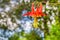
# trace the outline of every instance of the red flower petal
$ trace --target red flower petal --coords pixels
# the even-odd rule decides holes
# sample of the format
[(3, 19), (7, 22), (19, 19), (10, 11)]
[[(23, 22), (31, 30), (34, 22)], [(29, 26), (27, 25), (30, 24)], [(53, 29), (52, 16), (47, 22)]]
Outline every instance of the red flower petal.
[(40, 2), (39, 12), (42, 13), (42, 4)]
[(34, 3), (32, 3), (31, 10), (34, 11)]
[(32, 3), (31, 12), (28, 12), (22, 16), (26, 16), (37, 17), (45, 16), (45, 14), (43, 14), (42, 9), (42, 4), (40, 2), (40, 7), (37, 7), (35, 12), (34, 10), (34, 3)]
[(23, 14), (23, 16), (29, 16), (30, 12), (26, 12), (28, 13)]

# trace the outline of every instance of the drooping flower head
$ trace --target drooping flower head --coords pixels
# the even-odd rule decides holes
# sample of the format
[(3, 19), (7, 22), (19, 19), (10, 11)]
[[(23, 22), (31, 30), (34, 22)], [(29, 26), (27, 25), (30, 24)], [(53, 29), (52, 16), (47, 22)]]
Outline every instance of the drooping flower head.
[(34, 8), (34, 3), (32, 3), (31, 10), (32, 11), (28, 12), (22, 16), (30, 16), (35, 19), (34, 20), (33, 26), (36, 28), (38, 27), (37, 23), (38, 25), (38, 21), (37, 17), (41, 17), (46, 15), (42, 12), (43, 5), (42, 7), (42, 3), (41, 2), (39, 7), (36, 7), (36, 11)]

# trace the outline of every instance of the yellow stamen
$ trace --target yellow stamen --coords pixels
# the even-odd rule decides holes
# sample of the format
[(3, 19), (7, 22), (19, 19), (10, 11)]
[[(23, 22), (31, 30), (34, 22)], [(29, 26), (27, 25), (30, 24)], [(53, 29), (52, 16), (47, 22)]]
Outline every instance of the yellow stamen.
[(33, 27), (36, 28), (38, 28), (38, 20), (35, 16), (34, 18)]

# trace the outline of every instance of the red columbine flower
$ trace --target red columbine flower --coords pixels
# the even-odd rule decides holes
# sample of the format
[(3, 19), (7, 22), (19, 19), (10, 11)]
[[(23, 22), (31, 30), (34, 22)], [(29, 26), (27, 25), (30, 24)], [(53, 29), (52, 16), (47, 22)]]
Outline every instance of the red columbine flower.
[(31, 11), (26, 13), (27, 14), (22, 15), (25, 16), (30, 16), (34, 18), (34, 22), (33, 25), (36, 29), (38, 26), (38, 21), (37, 17), (41, 17), (46, 15), (44, 13), (43, 15), (42, 8), (42, 4), (40, 2), (40, 7), (37, 7), (35, 12), (34, 7), (34, 3), (32, 3)]

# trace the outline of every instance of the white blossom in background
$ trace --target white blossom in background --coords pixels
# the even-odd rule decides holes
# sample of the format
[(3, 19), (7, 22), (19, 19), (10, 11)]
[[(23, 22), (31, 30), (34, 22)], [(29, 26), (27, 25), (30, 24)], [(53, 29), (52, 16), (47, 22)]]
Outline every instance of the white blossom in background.
[(30, 2), (30, 0), (24, 0), (25, 3)]
[[(50, 11), (52, 14), (50, 17), (50, 20), (52, 20), (52, 24), (56, 23), (55, 22), (55, 17), (54, 19), (55, 15), (54, 11), (57, 11), (56, 13), (58, 16), (58, 11), (56, 10), (59, 9), (55, 6), (53, 6), (51, 7), (48, 0), (46, 4), (46, 9), (48, 9), (46, 12), (48, 15)], [(47, 26), (51, 26), (50, 27), (52, 26), (48, 23), (50, 22), (46, 23), (50, 25)], [(51, 12), (50, 10), (51, 8)]]
[(44, 23), (41, 24), (42, 28), (43, 30), (44, 28)]
[(31, 21), (27, 19), (26, 20), (28, 21), (24, 21), (24, 20), (25, 19), (21, 20), (21, 27), (24, 29), (25, 33), (29, 33), (32, 29), (32, 21)]
[(0, 35), (3, 35), (4, 30), (2, 29), (0, 29)]
[(16, 19), (16, 23), (19, 24), (21, 24), (21, 21)]
[(60, 0), (57, 1), (60, 2)]
[(55, 24), (55, 20), (54, 21), (53, 19), (52, 24)]
[(17, 1), (13, 1), (11, 0), (10, 2), (11, 4), (15, 4), (16, 2)]
[(24, 29), (26, 33), (29, 33), (32, 28), (32, 24), (28, 21), (27, 20), (24, 28)]
[(50, 25), (50, 21), (48, 21), (47, 24)]
[(14, 31), (10, 31), (6, 30), (5, 35), (7, 37), (11, 37), (15, 32)]
[(0, 8), (0, 12), (4, 11), (4, 9), (2, 8)]
[(25, 3), (29, 1), (28, 0), (24, 0)]
[[(14, 32), (20, 32), (21, 31), (20, 28), (18, 27), (21, 24), (21, 21), (19, 19), (16, 18), (16, 16), (14, 16), (13, 13), (11, 17), (7, 14), (7, 12), (13, 11), (14, 8), (18, 8), (16, 7), (18, 5), (18, 2), (15, 1), (15, 0), (13, 1), (13, 0), (10, 0), (10, 4), (9, 5), (5, 5), (5, 7), (4, 8), (0, 8), (0, 14), (1, 16), (0, 16), (1, 18), (0, 18), (0, 27), (3, 27), (3, 25), (6, 26), (8, 29), (4, 32), (4, 28), (3, 31), (1, 30), (0, 32), (0, 35), (2, 35), (2, 37), (0, 38), (0, 40), (8, 40), (8, 37), (7, 36), (11, 37), (14, 34)], [(30, 31), (32, 27), (31, 27), (32, 25), (31, 25), (31, 21), (26, 22), (26, 24), (22, 24), (25, 31), (25, 33), (30, 32)], [(16, 22), (13, 23), (12, 21), (12, 18), (11, 18), (13, 15), (14, 19)], [(14, 31), (14, 32), (9, 32), (8, 30), (10, 30), (10, 31)], [(4, 38), (5, 35), (7, 38)], [(28, 3), (29, 1), (27, 1)], [(27, 28), (25, 29), (25, 27)], [(14, 31), (14, 29), (16, 30)], [(16, 28), (16, 29), (15, 28)], [(1, 31), (2, 31), (2, 32)]]
[(45, 19), (41, 18), (42, 21)]
[(54, 17), (52, 16), (49, 17), (51, 18), (49, 19), (54, 20)]
[(39, 22), (41, 19), (38, 19)]
[(53, 6), (53, 10), (57, 10), (57, 7)]
[(11, 4), (12, 9), (15, 5), (13, 4)]
[(27, 1), (30, 2), (30, 0)]
[(21, 3), (24, 1), (22, 0), (18, 1)]
[(3, 17), (6, 15), (1, 15)]
[(50, 20), (49, 22), (48, 20), (47, 24), (50, 29), (51, 27)]
[(16, 4), (19, 4), (15, 1), (10, 1), (11, 6), (12, 8), (16, 6)]
[(30, 0), (21, 0), (18, 2), (22, 3), (24, 1), (26, 4), (28, 2), (29, 4)]
[(51, 9), (53, 8), (49, 6), (49, 1), (47, 1), (46, 6), (47, 9)]
[(0, 0), (0, 4), (2, 1), (4, 0)]
[(11, 11), (10, 10), (11, 8), (7, 5), (5, 5), (5, 12)]
[(11, 19), (12, 18), (7, 18), (7, 25), (9, 30), (12, 30), (16, 28), (17, 27), (19, 26), (17, 24), (12, 22)]
[(8, 38), (0, 37), (0, 40), (8, 40)]
[(52, 14), (53, 18), (55, 15), (55, 13), (53, 11)]
[(16, 32), (20, 32), (23, 31), (19, 28), (16, 28), (15, 31)]
[(42, 11), (45, 12), (45, 8), (44, 6)]
[(49, 14), (50, 10), (49, 10), (45, 12), (47, 13), (45, 14)]
[[(9, 17), (7, 13), (3, 12), (2, 11), (0, 15), (3, 15), (1, 16), (2, 18), (1, 17), (0, 21), (1, 26), (4, 25), (10, 30), (14, 30), (17, 26), (18, 28), (18, 24), (19, 24), (17, 20), (14, 24), (11, 20), (12, 20), (11, 17)], [(17, 19), (18, 20), (15, 16), (14, 19), (15, 17), (15, 21)]]
[(57, 10), (56, 15), (58, 15), (58, 11)]

